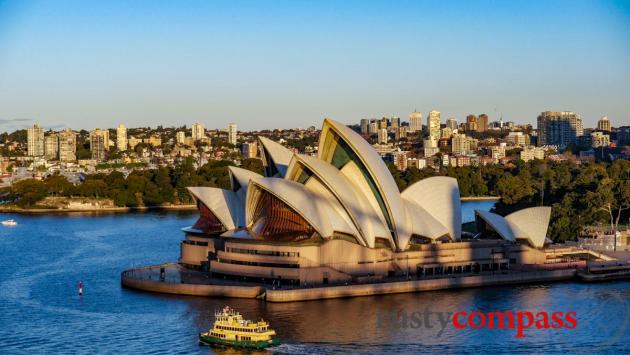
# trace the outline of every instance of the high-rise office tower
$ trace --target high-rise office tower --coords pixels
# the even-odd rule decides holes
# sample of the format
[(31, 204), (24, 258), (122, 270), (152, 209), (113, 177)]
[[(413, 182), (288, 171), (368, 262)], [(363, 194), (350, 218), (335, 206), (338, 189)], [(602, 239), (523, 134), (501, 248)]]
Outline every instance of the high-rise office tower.
[(487, 114), (481, 114), (478, 116), (477, 125), (477, 131), (480, 132), (485, 132), (488, 128), (488, 124), (489, 118)]
[(389, 119), (385, 117), (383, 117), (379, 122), (379, 129), (387, 129), (389, 125)]
[(597, 125), (597, 129), (601, 131), (605, 131), (610, 132), (612, 128), (611, 123), (607, 116), (603, 116), (598, 122)]
[(185, 144), (185, 138), (186, 140), (185, 132), (183, 131), (178, 131), (176, 134), (176, 143), (179, 144)]
[(453, 130), (449, 127), (445, 127), (441, 129), (441, 133), (440, 138), (442, 139), (447, 138), (445, 139), (450, 139), (453, 134)]
[(52, 160), (57, 159), (58, 155), (59, 147), (59, 138), (57, 133), (52, 133), (50, 134), (45, 136), (44, 141), (45, 141), (44, 152), (45, 158), (48, 159)]
[(44, 130), (38, 124), (34, 124), (33, 127), (27, 129), (27, 152), (28, 156), (43, 156), (45, 152)]
[(575, 122), (575, 128), (577, 136), (580, 137), (584, 135), (584, 131), (583, 122), (582, 120), (578, 115), (577, 118)]
[(466, 131), (468, 132), (477, 131), (478, 129), (478, 119), (476, 115), (470, 114), (466, 116)]
[(76, 134), (71, 129), (67, 128), (59, 133), (59, 160), (63, 162), (71, 162), (76, 160)]
[(480, 132), (484, 132), (489, 129), (488, 128), (489, 122), (489, 118), (487, 114), (483, 113), (478, 116), (477, 123), (477, 131)]
[(427, 135), (431, 138), (437, 140), (440, 138), (440, 112), (438, 111), (430, 111), (427, 117)]
[(411, 132), (415, 132), (423, 130), (422, 129), (422, 114), (419, 112), (415, 111), (409, 114), (409, 129)]
[(228, 126), (228, 143), (235, 145), (236, 145), (237, 141), (237, 125), (234, 123), (230, 123)]
[(99, 128), (94, 129), (96, 130), (91, 131), (89, 137), (91, 154), (93, 160), (100, 161), (106, 160), (106, 155), (107, 147), (109, 139), (109, 132), (106, 130), (102, 130)]
[(361, 134), (365, 135), (369, 133), (369, 124), (370, 124), (368, 119), (361, 119), (360, 124), (360, 126)]
[(194, 123), (192, 126), (192, 135), (193, 141), (196, 141), (201, 140), (205, 138), (205, 128), (203, 124), (201, 123)]
[(446, 122), (446, 127), (450, 128), (453, 131), (457, 129), (458, 129), (458, 121), (454, 118), (448, 118)]
[(388, 143), (388, 132), (386, 128), (380, 128), (378, 132), (378, 143), (380, 144), (384, 144)]
[(392, 116), (391, 119), (391, 128), (394, 130), (400, 127), (400, 118), (395, 116)]
[(378, 127), (378, 121), (376, 120), (372, 120), (370, 123), (369, 130), (369, 134), (375, 134), (377, 133), (379, 128)]
[(126, 151), (128, 146), (127, 133), (127, 129), (124, 124), (120, 124), (117, 128), (116, 133), (116, 146), (119, 151)]
[(103, 138), (103, 143), (104, 149), (105, 151), (109, 151), (109, 140), (110, 142), (109, 135), (109, 131), (110, 130), (97, 128), (90, 132), (89, 136), (91, 141), (92, 136), (97, 135), (102, 136)]
[(407, 126), (399, 126), (395, 131), (395, 138), (396, 140), (400, 140), (402, 138), (407, 138), (407, 133), (409, 129)]
[(576, 113), (567, 111), (561, 112), (557, 112), (545, 111), (540, 114), (537, 119), (538, 141), (538, 146), (551, 145), (556, 145), (563, 149), (569, 145), (577, 143), (577, 137), (583, 135), (583, 126), (581, 118)]

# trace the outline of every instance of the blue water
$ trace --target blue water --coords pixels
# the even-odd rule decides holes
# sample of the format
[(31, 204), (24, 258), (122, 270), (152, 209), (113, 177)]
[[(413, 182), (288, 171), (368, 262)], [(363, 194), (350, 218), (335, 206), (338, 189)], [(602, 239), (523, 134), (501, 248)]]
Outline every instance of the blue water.
[(494, 205), (496, 201), (487, 200), (485, 201), (469, 201), (462, 204), (462, 223), (471, 222), (475, 220), (474, 210), (482, 210), (489, 211)]
[[(129, 214), (36, 216), (6, 215), (1, 218), (15, 218), (20, 224), (14, 228), (0, 226), (0, 353), (196, 353), (227, 352), (198, 346), (197, 333), (211, 326), (213, 311), (229, 303), (250, 319), (268, 318), (285, 344), (274, 350), (281, 353), (370, 353), (378, 352), (499, 353), (532, 352), (536, 353), (593, 352), (623, 353), (629, 351), (630, 282), (592, 284), (564, 283), (498, 287), (280, 304), (267, 303), (257, 300), (222, 299), (170, 296), (133, 291), (120, 288), (120, 272), (129, 267), (177, 260), (182, 234), (179, 229), (193, 223), (196, 213), (175, 212)], [(457, 329), (448, 325), (440, 334), (437, 313), (476, 310), (549, 311), (576, 311), (578, 322), (577, 329), (529, 330), (522, 339), (515, 338), (515, 330)], [(434, 313), (431, 327), (412, 328), (382, 322), (386, 314), (422, 312), (427, 309)], [(82, 279), (85, 289), (83, 297), (77, 296), (77, 284)], [(472, 206), (466, 203), (465, 215)]]

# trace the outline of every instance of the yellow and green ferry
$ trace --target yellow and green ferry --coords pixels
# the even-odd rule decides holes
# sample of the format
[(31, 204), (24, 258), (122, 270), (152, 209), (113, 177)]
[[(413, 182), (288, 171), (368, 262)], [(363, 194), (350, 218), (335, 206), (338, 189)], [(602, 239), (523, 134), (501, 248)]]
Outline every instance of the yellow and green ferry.
[(243, 319), (242, 315), (231, 308), (227, 306), (220, 312), (215, 312), (215, 322), (213, 328), (206, 332), (199, 334), (199, 340), (200, 344), (215, 346), (227, 346), (245, 348), (261, 349), (273, 346), (279, 345), (279, 340), (273, 337), (277, 334), (274, 330), (269, 328), (269, 323), (263, 320), (257, 322), (253, 322)]

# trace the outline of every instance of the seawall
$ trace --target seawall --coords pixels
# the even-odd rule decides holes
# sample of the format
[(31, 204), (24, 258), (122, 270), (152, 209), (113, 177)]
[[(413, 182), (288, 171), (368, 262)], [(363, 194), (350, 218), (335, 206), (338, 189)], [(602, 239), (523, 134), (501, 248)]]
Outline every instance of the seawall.
[(248, 286), (243, 285), (221, 284), (168, 282), (160, 281), (157, 276), (152, 279), (145, 277), (136, 277), (141, 272), (148, 272), (155, 271), (160, 266), (130, 270), (121, 273), (121, 286), (144, 291), (182, 295), (214, 297), (251, 298), (262, 298), (270, 302), (290, 302), (378, 295), (427, 291), (514, 284), (572, 280), (576, 278), (576, 269), (544, 270), (450, 277), (430, 279), (347, 285), (333, 285), (322, 287), (286, 289), (272, 289), (262, 285), (258, 286), (254, 285)]
[(566, 269), (564, 270), (540, 271), (485, 275), (464, 276), (449, 278), (442, 278), (423, 280), (415, 280), (395, 282), (341, 286), (322, 287), (302, 289), (280, 290), (267, 289), (265, 299), (270, 302), (288, 302), (353, 297), (413, 292), (463, 288), (499, 285), (570, 280), (575, 278), (576, 269)]
[(135, 278), (127, 276), (124, 271), (121, 275), (121, 285), (125, 287), (145, 291), (171, 294), (197, 296), (216, 297), (249, 298), (255, 298), (264, 293), (265, 289), (260, 286), (215, 285), (209, 284), (176, 283), (142, 279)]

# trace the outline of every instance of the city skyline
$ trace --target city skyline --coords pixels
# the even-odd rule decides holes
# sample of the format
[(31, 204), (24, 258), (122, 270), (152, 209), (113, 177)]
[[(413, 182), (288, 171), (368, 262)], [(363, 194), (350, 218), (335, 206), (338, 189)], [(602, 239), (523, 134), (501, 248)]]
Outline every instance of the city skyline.
[[(122, 126), (125, 133), (127, 129), (142, 129), (146, 128), (153, 129), (160, 127), (178, 130), (182, 129), (191, 130), (196, 133), (197, 129), (214, 130), (230, 133), (230, 126), (237, 124), (233, 121), (223, 127), (206, 125), (204, 120), (198, 120), (192, 123), (188, 121), (176, 123), (170, 125), (156, 124), (152, 125), (126, 126), (126, 121), (115, 121), (102, 126), (78, 127), (71, 127), (60, 124), (48, 126), (42, 124), (38, 121), (33, 121), (24, 119), (14, 120), (20, 122), (17, 126), (3, 131), (1, 127), (10, 120), (0, 120), (0, 133), (10, 133), (20, 130), (27, 130), (37, 125), (45, 132), (60, 132), (65, 130), (80, 131), (91, 131), (100, 129), (117, 131)], [(370, 123), (395, 120), (402, 126), (408, 127), (410, 132), (414, 132), (414, 122), (419, 125), (419, 131), (427, 127), (428, 118), (418, 117), (418, 113), (422, 116), (423, 112), (413, 111), (406, 120), (397, 115), (370, 116), (369, 118), (362, 118), (355, 122), (342, 120), (347, 126), (358, 126), (361, 131), (363, 122)], [(480, 112), (479, 117), (485, 117), (484, 131), (488, 129), (488, 124), (510, 124), (510, 130), (518, 130), (529, 125), (535, 130), (537, 126), (537, 120), (541, 113), (539, 112), (534, 122), (523, 122), (506, 120), (502, 115), (495, 120), (489, 119), (490, 115)], [(426, 113), (428, 115), (433, 112), (437, 113), (441, 129), (448, 127), (453, 124), (469, 126), (471, 117), (477, 118), (476, 114), (469, 114), (461, 119), (455, 116), (441, 117), (441, 112), (434, 110)], [(593, 126), (583, 126), (588, 129), (601, 130), (601, 122), (605, 120), (608, 130), (623, 127), (627, 127), (630, 122), (614, 122), (604, 115), (593, 122)], [(241, 121), (238, 132), (257, 132), (267, 130), (281, 130), (304, 129), (315, 126), (266, 127), (255, 129), (240, 129)], [(585, 121), (578, 112), (570, 111), (553, 111), (547, 110), (541, 112), (556, 112), (577, 115), (583, 122)], [(469, 130), (477, 131), (477, 128), (465, 128)]]
[(405, 118), (416, 108), (425, 115), (432, 110), (441, 111), (443, 121), (452, 116), (462, 122), (468, 114), (487, 113), (493, 121), (503, 116), (504, 120), (534, 124), (540, 111), (574, 111), (582, 116), (585, 126), (594, 126), (601, 116), (608, 116), (617, 127), (629, 123), (630, 69), (626, 59), (630, 53), (630, 6), (620, 2), (575, 3), (566, 1), (526, 4), (511, 4), (484, 2), (440, 4), (388, 4), (381, 2), (336, 4), (324, 3), (249, 4), (217, 3), (189, 3), (188, 7), (154, 1), (133, 7), (123, 3), (87, 4), (76, 2), (6, 2), (0, 6), (0, 131), (11, 131), (38, 122), (47, 129), (108, 127), (123, 121), (129, 126), (172, 126), (186, 122), (201, 122), (210, 127), (224, 127), (235, 121), (245, 130), (308, 127), (327, 117), (348, 123), (365, 118), (394, 115)]

